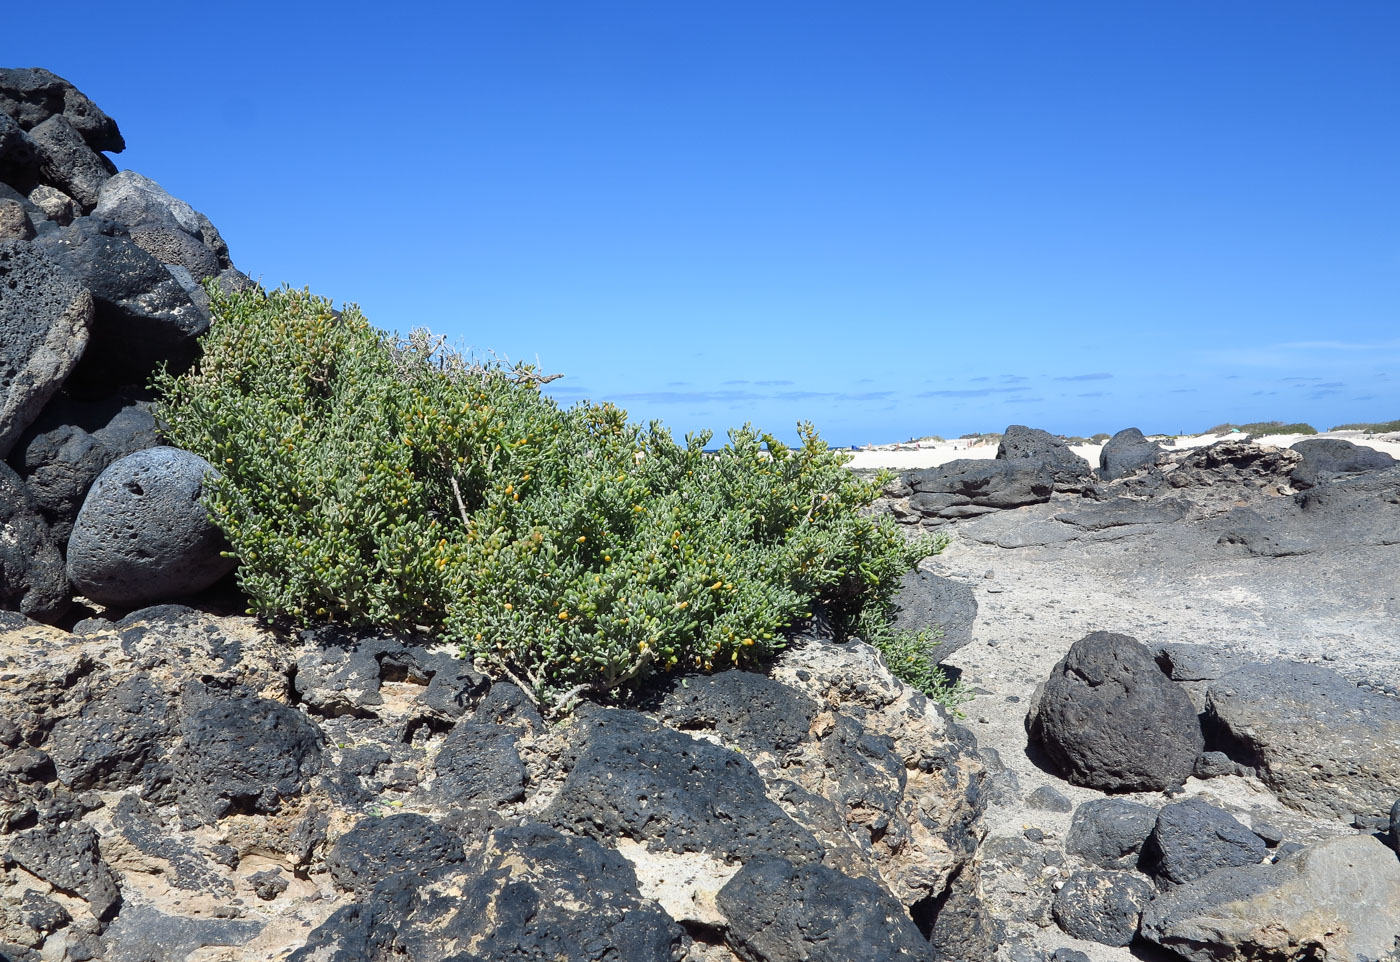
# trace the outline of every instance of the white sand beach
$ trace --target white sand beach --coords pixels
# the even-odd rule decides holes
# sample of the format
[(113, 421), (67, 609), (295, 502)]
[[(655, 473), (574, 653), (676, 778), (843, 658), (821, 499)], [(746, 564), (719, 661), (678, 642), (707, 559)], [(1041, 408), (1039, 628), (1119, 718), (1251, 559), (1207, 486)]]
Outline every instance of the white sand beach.
[[(851, 469), (887, 468), (900, 471), (935, 467), (957, 459), (995, 458), (998, 442), (977, 438), (939, 441), (929, 440), (883, 445), (872, 445), (852, 452)], [(1293, 434), (1259, 436), (1254, 439), (1261, 444), (1286, 448), (1305, 438), (1338, 438), (1385, 453), (1400, 460), (1400, 434), (1370, 435), (1360, 431), (1337, 431), (1313, 435)], [(1148, 436), (1167, 449), (1187, 449), (1216, 443), (1239, 434), (1204, 434), (1192, 436)], [(1094, 466), (1098, 465), (1103, 443), (1073, 444), (1070, 449)]]

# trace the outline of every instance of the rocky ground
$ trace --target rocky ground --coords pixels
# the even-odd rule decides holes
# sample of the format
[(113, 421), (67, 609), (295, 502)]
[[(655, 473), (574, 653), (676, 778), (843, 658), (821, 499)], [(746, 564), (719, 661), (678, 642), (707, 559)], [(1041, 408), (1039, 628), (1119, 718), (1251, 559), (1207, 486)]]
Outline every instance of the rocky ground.
[[(953, 539), (946, 550), (923, 567), (970, 589), (978, 610), (967, 641), (946, 659), (975, 697), (964, 706), (965, 720), (997, 773), (986, 819), (988, 835), (981, 852), (982, 884), (989, 912), (1007, 923), (1007, 943), (1028, 952), (1072, 948), (1097, 961), (1176, 957), (1150, 946), (1112, 947), (1066, 935), (1050, 912), (1056, 890), (1085, 865), (1064, 851), (1074, 809), (1106, 794), (1068, 782), (1027, 730), (1027, 715), (1042, 684), (1074, 643), (1095, 630), (1129, 634), (1155, 653), (1168, 652), (1198, 711), (1204, 709), (1209, 682), (1235, 667), (1281, 659), (1329, 669), (1366, 691), (1396, 696), (1400, 673), (1400, 477), (1394, 468), (1372, 475), (1328, 476), (1345, 496), (1319, 496), (1320, 488), (1294, 489), (1299, 462), (1292, 451), (1240, 449), (1211, 465), (1187, 464), (1176, 485), (1169, 480), (1183, 457), (1083, 493), (1054, 493), (1049, 500), (937, 525)], [(1179, 790), (1114, 794), (1153, 807), (1197, 797), (1234, 814), (1245, 826), (1267, 826), (1295, 844), (1365, 834), (1381, 823), (1340, 810), (1323, 819), (1284, 804), (1278, 790), (1250, 771), (1187, 778)], [(1400, 727), (1392, 727), (1388, 752), (1393, 758)]]

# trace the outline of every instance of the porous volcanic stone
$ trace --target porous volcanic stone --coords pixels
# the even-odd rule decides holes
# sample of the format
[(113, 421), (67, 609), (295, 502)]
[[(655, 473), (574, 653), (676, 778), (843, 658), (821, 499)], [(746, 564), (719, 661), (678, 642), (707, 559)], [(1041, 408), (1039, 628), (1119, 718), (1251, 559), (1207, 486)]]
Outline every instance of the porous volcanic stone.
[(90, 148), (68, 119), (62, 115), (55, 115), (27, 132), (38, 158), (40, 174), (45, 181), (61, 189), (88, 211), (97, 203), (103, 183), (115, 173), (116, 169), (110, 160)]
[(156, 182), (133, 171), (121, 171), (103, 184), (93, 215), (111, 219), (127, 226), (133, 241), (163, 264), (180, 266), (189, 271), (195, 281), (202, 281), (230, 267), (227, 245), (207, 217), (171, 195)]
[(68, 385), (101, 397), (120, 385), (142, 385), (162, 362), (177, 374), (187, 369), (197, 355), (197, 338), (208, 330), (208, 313), (197, 307), (183, 287), (158, 260), (134, 243), (125, 227), (106, 218), (80, 217), (67, 227), (42, 234), (31, 243), (67, 269), (92, 295), (96, 307), (88, 361), (77, 368)]
[(1053, 900), (1052, 912), (1056, 922), (1064, 932), (1076, 938), (1112, 946), (1127, 946), (1136, 934), (1143, 908), (1154, 896), (1154, 888), (1148, 880), (1132, 873), (1108, 871), (1077, 872), (1068, 879)]
[(62, 115), (93, 150), (120, 152), (126, 148), (116, 122), (101, 110), (88, 98), (67, 81), (44, 68), (0, 68), (0, 112), (12, 118), (22, 128), (28, 130), (56, 115)]
[(232, 570), (235, 560), (221, 556), (228, 546), (201, 504), (205, 476), (214, 470), (203, 458), (177, 448), (161, 447), (140, 451), (114, 462), (97, 477), (80, 511), (68, 544), (68, 576), (80, 592), (100, 603), (129, 608), (180, 597), (205, 589)]
[(717, 904), (727, 921), (725, 941), (741, 958), (771, 962), (849, 962), (856, 958), (873, 962), (912, 962), (929, 958), (929, 948), (902, 905), (870, 879), (853, 879), (821, 864), (795, 865), (779, 857), (757, 856), (751, 859), (718, 893)]
[(180, 724), (181, 738), (173, 753), (172, 762), (181, 812), (198, 823), (208, 824), (232, 813), (276, 812), (282, 799), (298, 794), (321, 767), (324, 736), (308, 718), (285, 705), (258, 697), (195, 688), (185, 693), (186, 713)]
[(1162, 450), (1156, 442), (1147, 440), (1140, 430), (1134, 427), (1119, 431), (1101, 448), (1099, 474), (1105, 480), (1114, 480), (1155, 464)]
[(424, 879), (440, 866), (463, 863), (466, 858), (462, 839), (421, 814), (405, 813), (382, 818), (364, 818), (337, 840), (326, 859), (327, 870), (340, 887), (366, 897), (376, 885), (391, 875), (406, 872)]
[(0, 458), (7, 457), (25, 429), (35, 420), (78, 363), (89, 340), (94, 314), (93, 300), (77, 279), (44, 253), (25, 241), (0, 241)]
[(87, 902), (94, 917), (100, 921), (108, 921), (120, 906), (122, 899), (116, 877), (101, 856), (99, 838), (95, 830), (86, 825), (71, 822), (59, 824), (45, 824), (14, 836), (9, 841), (9, 856), (33, 874), (43, 879), (60, 891), (80, 898)]
[(1257, 864), (1266, 856), (1267, 848), (1263, 840), (1226, 812), (1197, 798), (1164, 806), (1159, 813), (1153, 830), (1144, 848), (1142, 862), (1151, 873), (1172, 882), (1179, 883), (1191, 881), (1219, 868)]
[(1288, 806), (1317, 815), (1350, 819), (1355, 815), (1378, 816), (1387, 814), (1400, 789), (1400, 700), (1366, 691), (1322, 666), (1279, 661), (1246, 666), (1221, 677), (1209, 688), (1204, 722), (1214, 742), (1243, 764), (1257, 768), (1260, 777)]
[(493, 808), (524, 800), (525, 794), (526, 772), (516, 748), (517, 734), (501, 726), (463, 720), (456, 725), (445, 740), (433, 763), (436, 776), (429, 793), (438, 805), (482, 805)]
[(289, 962), (390, 959), (406, 962), (485, 962), (497, 959), (546, 960), (553, 962), (596, 962), (607, 959), (631, 962), (671, 962), (679, 956), (685, 933), (656, 903), (641, 898), (632, 868), (626, 860), (591, 839), (566, 837), (540, 824), (529, 824), (495, 830), (470, 852), (465, 863), (440, 866), (423, 879), (409, 870), (388, 876), (362, 901), (340, 909), (311, 933), (306, 945), (289, 956)]
[(148, 678), (135, 675), (99, 692), (82, 706), (80, 713), (56, 723), (46, 744), (55, 764), (60, 781), (71, 789), (118, 790), (140, 784), (151, 775), (167, 753), (173, 732), (171, 699)]
[(579, 722), (583, 744), (577, 761), (544, 814), (552, 824), (575, 833), (606, 839), (624, 836), (670, 852), (702, 852), (718, 858), (740, 859), (759, 854), (775, 854), (800, 864), (821, 858), (822, 846), (765, 794), (764, 783), (746, 757), (721, 747), (659, 726), (639, 713), (614, 708), (590, 713)]
[(1290, 447), (1303, 457), (1303, 463), (1296, 468), (1293, 474), (1294, 484), (1301, 488), (1308, 487), (1346, 475), (1386, 470), (1396, 466), (1396, 459), (1384, 452), (1343, 439), (1327, 438), (1309, 438), (1297, 442)]
[(1101, 631), (1090, 634), (1074, 644), (1053, 670), (1046, 683), (1031, 727), (1052, 759), (1070, 782), (1106, 791), (1157, 791), (1181, 784), (1190, 773), (1205, 743), (1195, 712), (1185, 691), (1170, 681), (1161, 671), (1147, 648), (1129, 636)]
[(810, 699), (763, 674), (736, 670), (677, 679), (667, 690), (660, 706), (660, 716), (670, 726), (684, 730), (711, 730), (721, 735), (727, 743), (741, 745), (746, 752), (761, 751), (779, 754), (807, 738), (817, 707)]
[(1093, 471), (1088, 461), (1073, 452), (1065, 442), (1043, 430), (1020, 425), (1010, 425), (1005, 429), (996, 454), (997, 460), (1012, 460), (1021, 459), (1041, 462), (1049, 467), (1053, 475), (1055, 490), (1065, 492), (1080, 492), (1093, 480)]

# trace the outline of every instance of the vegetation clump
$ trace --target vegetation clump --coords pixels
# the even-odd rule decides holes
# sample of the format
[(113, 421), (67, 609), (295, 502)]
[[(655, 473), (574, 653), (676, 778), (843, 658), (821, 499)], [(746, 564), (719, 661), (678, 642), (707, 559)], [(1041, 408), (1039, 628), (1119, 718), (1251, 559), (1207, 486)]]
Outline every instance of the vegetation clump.
[(1202, 433), (1218, 435), (1236, 431), (1240, 433), (1259, 436), (1291, 434), (1314, 435), (1319, 433), (1314, 427), (1306, 423), (1286, 423), (1276, 420), (1263, 422), (1252, 422), (1243, 424), (1225, 423), (1215, 426)]
[(1400, 419), (1384, 422), (1370, 422), (1342, 424), (1332, 427), (1330, 431), (1341, 431), (1352, 430), (1361, 431), (1371, 434), (1378, 434), (1400, 432)]
[(206, 457), (221, 473), (206, 486), (208, 507), (239, 561), (238, 577), (257, 614), (303, 622), (331, 621), (361, 627), (420, 631), (455, 641), (547, 702), (566, 701), (583, 692), (622, 694), (657, 672), (754, 665), (785, 646), (785, 632), (821, 606), (839, 634), (889, 642), (889, 600), (901, 576), (943, 542), (906, 539), (888, 518), (862, 513), (887, 479), (862, 480), (805, 424), (798, 448), (744, 426), (716, 453), (704, 453), (709, 433), (676, 441), (656, 422), (641, 427), (611, 404), (582, 403), (564, 410), (539, 390), (543, 377), (530, 366), (469, 361), (420, 330), (402, 341), (375, 330), (355, 307), (336, 312), (326, 300), (292, 289), (225, 294), (211, 287), (213, 321), (199, 364), (184, 376), (160, 375), (161, 417), (172, 442)]

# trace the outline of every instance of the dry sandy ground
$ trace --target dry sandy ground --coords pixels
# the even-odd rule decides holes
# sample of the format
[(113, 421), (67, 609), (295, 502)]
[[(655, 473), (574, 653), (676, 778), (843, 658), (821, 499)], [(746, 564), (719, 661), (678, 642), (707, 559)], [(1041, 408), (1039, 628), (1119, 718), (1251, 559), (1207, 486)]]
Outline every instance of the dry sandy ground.
[[(919, 447), (885, 445), (852, 452), (851, 469), (888, 468), (899, 471), (912, 470), (936, 466), (958, 459), (995, 458), (997, 445), (966, 438), (939, 442), (921, 442)], [(1323, 432), (1317, 435), (1273, 435), (1256, 438), (1259, 443), (1281, 447), (1287, 447), (1307, 437), (1339, 438), (1370, 447), (1400, 459), (1400, 435), (1369, 436), (1358, 431)], [(1185, 449), (1215, 443), (1230, 435), (1206, 435), (1177, 437), (1155, 437), (1168, 449)], [(1097, 467), (1102, 444), (1073, 445), (1070, 449)]]

